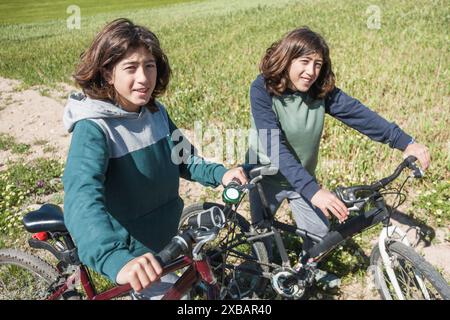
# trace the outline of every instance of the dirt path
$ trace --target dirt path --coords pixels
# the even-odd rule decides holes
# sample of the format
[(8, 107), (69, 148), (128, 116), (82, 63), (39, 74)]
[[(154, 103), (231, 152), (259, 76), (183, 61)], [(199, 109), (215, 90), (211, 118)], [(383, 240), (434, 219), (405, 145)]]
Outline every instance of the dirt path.
[[(64, 103), (62, 97), (68, 95), (70, 91), (75, 89), (68, 86), (61, 86), (62, 91), (58, 92), (54, 90), (48, 91), (44, 91), (50, 96), (44, 96), (40, 94), (44, 89), (36, 88), (32, 88), (25, 90), (18, 89), (20, 85), (18, 81), (0, 78), (0, 132), (12, 135), (18, 143), (25, 143), (31, 145), (30, 154), (25, 155), (27, 159), (32, 159), (43, 156), (64, 159), (66, 155), (70, 141), (70, 137), (63, 127), (61, 119), (62, 119)], [(14, 160), (20, 156), (10, 153), (12, 152), (0, 152), (0, 163), (3, 164), (9, 159)]]
[[(25, 143), (31, 145), (30, 152), (25, 155), (25, 162), (43, 156), (65, 160), (70, 142), (70, 136), (65, 130), (62, 124), (62, 118), (65, 101), (70, 92), (77, 89), (67, 85), (60, 85), (58, 89), (51, 89), (35, 87), (25, 90), (20, 90), (20, 81), (0, 78), (0, 133), (6, 133), (14, 137), (18, 143)], [(441, 228), (436, 231), (436, 239), (431, 246), (425, 247), (419, 245), (420, 250), (427, 260), (445, 272), (448, 281), (450, 278), (450, 243), (445, 239), (448, 239), (449, 228)], [(378, 295), (374, 292), (369, 279), (359, 280), (355, 281), (343, 287), (338, 299), (379, 299)], [(206, 197), (206, 189), (196, 183), (188, 182), (181, 179), (180, 193), (188, 205), (206, 198), (211, 201), (210, 197)], [(0, 150), (0, 169), (5, 168), (8, 160), (16, 160), (24, 156)], [(399, 219), (394, 222), (404, 227), (408, 225), (408, 220)], [(248, 217), (248, 205), (243, 214)]]

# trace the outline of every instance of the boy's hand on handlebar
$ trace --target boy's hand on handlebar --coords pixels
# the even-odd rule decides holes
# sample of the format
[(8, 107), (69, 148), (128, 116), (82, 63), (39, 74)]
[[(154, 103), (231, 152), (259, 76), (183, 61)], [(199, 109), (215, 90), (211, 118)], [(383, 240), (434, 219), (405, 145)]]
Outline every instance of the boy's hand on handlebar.
[(431, 159), (430, 154), (428, 148), (424, 145), (417, 143), (413, 143), (409, 145), (408, 145), (403, 154), (404, 158), (406, 158), (411, 155), (416, 157), (418, 159), (423, 170), (425, 170), (429, 167)]
[(229, 170), (225, 173), (222, 179), (222, 183), (225, 187), (226, 186), (231, 182), (236, 179), (240, 181), (240, 184), (244, 184), (248, 183), (248, 180), (244, 171), (242, 167), (238, 167)]
[(162, 273), (162, 269), (159, 263), (156, 259), (152, 253), (147, 253), (129, 261), (119, 272), (116, 278), (116, 282), (120, 285), (129, 284), (137, 292), (138, 292), (149, 286), (152, 283), (158, 281)]
[(317, 207), (330, 219), (330, 212), (339, 219), (340, 222), (345, 221), (347, 218), (349, 213), (348, 209), (343, 202), (338, 199), (335, 194), (325, 189), (321, 189), (312, 197), (311, 202), (312, 204)]

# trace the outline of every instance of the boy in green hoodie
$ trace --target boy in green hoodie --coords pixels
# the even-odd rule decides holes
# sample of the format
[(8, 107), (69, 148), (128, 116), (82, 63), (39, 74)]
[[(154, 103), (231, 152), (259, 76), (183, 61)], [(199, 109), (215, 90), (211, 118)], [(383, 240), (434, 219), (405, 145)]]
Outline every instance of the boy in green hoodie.
[[(178, 193), (180, 177), (214, 187), (221, 183), (225, 185), (236, 177), (244, 184), (247, 180), (242, 168), (227, 170), (221, 164), (210, 163), (192, 154), (178, 153), (176, 145), (182, 141), (173, 138), (180, 136), (165, 107), (155, 99), (164, 92), (169, 82), (170, 70), (168, 59), (161, 49), (157, 38), (152, 32), (125, 19), (117, 19), (106, 26), (96, 37), (90, 47), (82, 56), (74, 77), (84, 93), (72, 94), (66, 106), (63, 121), (67, 130), (73, 134), (63, 179), (65, 195), (64, 204), (64, 217), (66, 225), (78, 247), (78, 253), (82, 262), (119, 284), (130, 284), (135, 291), (139, 292), (160, 278), (162, 270), (152, 253), (160, 251), (176, 233), (179, 220), (183, 207), (183, 202)], [(159, 294), (166, 281), (162, 281), (153, 286)]]

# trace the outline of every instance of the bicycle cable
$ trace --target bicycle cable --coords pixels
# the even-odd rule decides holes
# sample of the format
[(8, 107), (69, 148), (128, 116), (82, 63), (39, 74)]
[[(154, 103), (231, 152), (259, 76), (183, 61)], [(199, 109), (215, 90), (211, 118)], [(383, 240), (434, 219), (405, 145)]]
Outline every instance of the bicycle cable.
[(405, 193), (401, 193), (406, 183), (411, 177), (412, 176), (408, 176), (403, 182), (400, 187), (401, 188), (394, 188), (384, 189), (384, 192), (380, 192), (381, 195), (387, 195), (391, 194), (396, 196), (393, 201), (393, 205), (388, 209), (388, 214), (386, 227), (390, 225), (391, 216), (395, 210), (405, 202), (407, 197)]

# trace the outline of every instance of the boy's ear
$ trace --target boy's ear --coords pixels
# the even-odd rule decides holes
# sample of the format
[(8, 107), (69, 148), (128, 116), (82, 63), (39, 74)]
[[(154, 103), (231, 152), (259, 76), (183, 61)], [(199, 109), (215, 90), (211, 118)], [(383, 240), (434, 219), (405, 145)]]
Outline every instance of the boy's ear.
[(108, 82), (108, 84), (112, 85), (113, 83), (113, 74), (112, 70), (104, 69), (103, 70), (102, 75), (104, 79)]

